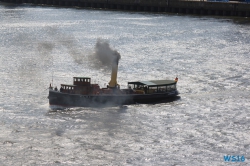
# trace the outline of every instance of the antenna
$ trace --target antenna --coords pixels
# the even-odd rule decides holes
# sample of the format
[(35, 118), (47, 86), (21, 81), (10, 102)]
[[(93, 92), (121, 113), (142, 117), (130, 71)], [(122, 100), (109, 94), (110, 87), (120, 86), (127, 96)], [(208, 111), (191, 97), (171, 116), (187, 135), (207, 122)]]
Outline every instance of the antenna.
[(52, 88), (53, 86), (53, 70), (52, 72)]

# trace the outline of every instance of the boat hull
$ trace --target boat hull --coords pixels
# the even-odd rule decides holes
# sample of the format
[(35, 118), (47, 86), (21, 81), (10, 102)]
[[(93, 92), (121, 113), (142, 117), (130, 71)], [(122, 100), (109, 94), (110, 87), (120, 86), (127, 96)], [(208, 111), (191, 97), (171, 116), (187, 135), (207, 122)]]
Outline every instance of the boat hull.
[(169, 92), (160, 93), (146, 94), (112, 94), (90, 95), (84, 95), (76, 94), (62, 93), (58, 91), (51, 90), (50, 89), (48, 98), (49, 100), (49, 104), (52, 106), (74, 107), (90, 107), (109, 106), (113, 106), (126, 105), (140, 103), (153, 103), (162, 101), (168, 99), (176, 99), (177, 94), (178, 96), (178, 91), (176, 90)]

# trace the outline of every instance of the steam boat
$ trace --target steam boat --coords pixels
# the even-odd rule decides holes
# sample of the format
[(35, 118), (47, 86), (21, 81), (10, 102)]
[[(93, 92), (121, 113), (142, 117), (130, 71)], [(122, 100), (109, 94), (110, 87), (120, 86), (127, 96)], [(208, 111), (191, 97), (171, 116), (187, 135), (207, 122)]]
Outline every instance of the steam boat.
[(102, 88), (97, 84), (91, 84), (91, 78), (87, 77), (73, 77), (73, 85), (62, 84), (60, 89), (55, 88), (50, 85), (48, 98), (50, 106), (76, 107), (83, 107), (108, 106), (126, 105), (130, 104), (141, 103), (150, 103), (159, 102), (163, 100), (174, 99), (177, 97), (178, 93), (177, 88), (177, 83), (178, 79), (176, 76), (175, 80), (156, 80), (142, 81), (128, 82), (128, 89), (120, 89), (120, 85), (117, 83), (117, 79), (118, 59), (116, 61), (112, 66), (111, 80), (106, 88)]

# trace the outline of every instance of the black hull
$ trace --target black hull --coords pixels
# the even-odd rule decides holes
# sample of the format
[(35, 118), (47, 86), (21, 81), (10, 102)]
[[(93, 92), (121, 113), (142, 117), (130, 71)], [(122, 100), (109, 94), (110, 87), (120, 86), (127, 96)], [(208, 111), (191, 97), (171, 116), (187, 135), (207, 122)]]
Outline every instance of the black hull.
[(49, 97), (49, 104), (52, 106), (73, 107), (90, 107), (109, 106), (113, 106), (126, 105), (140, 103), (155, 103), (163, 101), (173, 100), (177, 99), (178, 91), (174, 90), (174, 91), (164, 93), (144, 94), (113, 94), (91, 95), (87, 95), (71, 94), (58, 92), (58, 91), (51, 90), (50, 89), (48, 99)]

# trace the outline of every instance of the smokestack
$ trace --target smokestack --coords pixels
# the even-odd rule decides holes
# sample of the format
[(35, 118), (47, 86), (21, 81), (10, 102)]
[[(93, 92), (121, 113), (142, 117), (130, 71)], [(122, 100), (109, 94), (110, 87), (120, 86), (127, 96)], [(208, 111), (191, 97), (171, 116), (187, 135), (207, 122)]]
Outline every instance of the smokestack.
[(109, 83), (109, 87), (113, 88), (117, 86), (118, 85), (117, 80), (118, 65), (119, 60), (120, 56), (121, 55), (117, 52), (115, 52), (113, 61), (112, 66), (112, 68), (111, 79)]
[(94, 54), (97, 59), (98, 60), (102, 63), (99, 64), (105, 66), (109, 67), (113, 66), (112, 67), (111, 79), (109, 83), (109, 87), (114, 88), (118, 85), (117, 83), (117, 79), (118, 63), (121, 57), (121, 56), (117, 50), (111, 49), (108, 42), (104, 40), (98, 39), (95, 48), (95, 54)]

